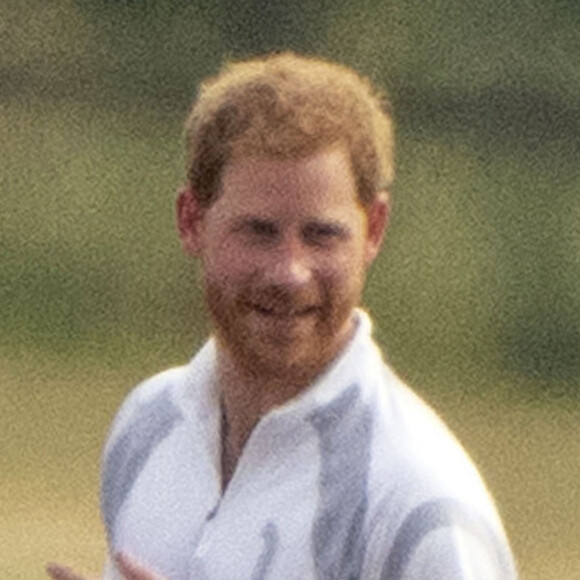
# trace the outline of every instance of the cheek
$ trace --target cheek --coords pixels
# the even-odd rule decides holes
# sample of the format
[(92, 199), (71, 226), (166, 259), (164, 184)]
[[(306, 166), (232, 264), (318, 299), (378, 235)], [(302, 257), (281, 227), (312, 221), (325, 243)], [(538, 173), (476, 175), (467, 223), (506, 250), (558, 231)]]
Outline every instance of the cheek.
[(346, 254), (328, 264), (321, 266), (319, 273), (319, 278), (330, 296), (330, 297), (340, 301), (353, 295), (359, 292), (363, 285), (365, 272), (364, 264), (358, 255), (354, 254)]
[(345, 284), (350, 284), (356, 279), (364, 277), (365, 265), (363, 250), (362, 246), (357, 244), (350, 247), (340, 252), (331, 254), (326, 259), (322, 261), (321, 266), (327, 274), (330, 277)]
[(256, 261), (244, 247), (238, 244), (227, 241), (213, 244), (211, 251), (207, 251), (202, 257), (202, 261), (204, 270), (208, 276), (217, 281), (234, 281), (242, 279), (249, 276), (256, 269)]

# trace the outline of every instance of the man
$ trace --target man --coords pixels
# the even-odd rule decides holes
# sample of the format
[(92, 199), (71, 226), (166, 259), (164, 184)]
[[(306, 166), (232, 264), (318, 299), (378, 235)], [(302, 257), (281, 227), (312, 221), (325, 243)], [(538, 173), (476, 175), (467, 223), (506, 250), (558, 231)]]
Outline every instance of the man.
[[(178, 199), (178, 226), (184, 250), (201, 261), (205, 296), (214, 334), (188, 365), (159, 374), (138, 387), (129, 397), (117, 417), (104, 452), (102, 506), (110, 550), (104, 578), (222, 579), (507, 580), (517, 575), (497, 512), (472, 462), (438, 418), (389, 370), (372, 338), (370, 318), (359, 307), (366, 272), (379, 252), (389, 213), (388, 189), (393, 177), (391, 120), (371, 86), (350, 69), (316, 59), (284, 54), (233, 64), (203, 85), (187, 124), (188, 180)], [(73, 573), (55, 565), (49, 571), (54, 578), (80, 578)]]

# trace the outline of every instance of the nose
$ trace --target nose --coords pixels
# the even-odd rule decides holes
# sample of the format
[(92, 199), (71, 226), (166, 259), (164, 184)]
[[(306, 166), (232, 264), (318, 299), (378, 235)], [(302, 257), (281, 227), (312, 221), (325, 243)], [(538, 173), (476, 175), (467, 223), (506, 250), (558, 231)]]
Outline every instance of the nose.
[(298, 288), (309, 283), (312, 276), (312, 267), (309, 254), (301, 241), (292, 236), (288, 236), (287, 239), (282, 239), (273, 252), (265, 273), (269, 283), (276, 286), (280, 286), (288, 288)]

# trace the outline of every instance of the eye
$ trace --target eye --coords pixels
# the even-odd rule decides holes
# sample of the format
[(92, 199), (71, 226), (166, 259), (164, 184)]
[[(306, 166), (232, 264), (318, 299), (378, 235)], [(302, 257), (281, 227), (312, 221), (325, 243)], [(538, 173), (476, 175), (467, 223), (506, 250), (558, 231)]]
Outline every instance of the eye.
[(268, 220), (257, 218), (252, 218), (244, 220), (234, 229), (237, 231), (252, 243), (267, 243), (275, 240), (279, 233), (277, 225), (273, 222)]
[(320, 222), (312, 222), (303, 227), (303, 237), (306, 242), (310, 244), (323, 246), (348, 237), (348, 233), (342, 225), (334, 223)]
[(275, 225), (271, 222), (264, 220), (259, 220), (251, 220), (248, 225), (248, 230), (253, 234), (258, 236), (271, 237), (275, 236), (277, 233), (277, 229)]

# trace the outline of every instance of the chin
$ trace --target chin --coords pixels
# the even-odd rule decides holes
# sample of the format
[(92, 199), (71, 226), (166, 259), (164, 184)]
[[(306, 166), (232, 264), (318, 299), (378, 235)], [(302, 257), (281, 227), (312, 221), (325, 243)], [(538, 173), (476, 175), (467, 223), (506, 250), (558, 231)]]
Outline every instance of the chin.
[[(321, 355), (321, 348), (309, 344), (293, 345), (277, 343), (273, 340), (266, 343), (259, 341), (259, 345), (253, 341), (249, 340), (241, 344), (232, 344), (226, 345), (233, 358), (239, 366), (262, 380), (266, 379), (279, 380), (292, 380), (299, 376), (310, 376), (317, 373), (317, 368), (324, 365)], [(312, 357), (315, 352), (317, 357)]]
[(228, 351), (236, 365), (259, 378), (285, 379), (300, 375), (312, 378), (319, 374), (340, 351), (350, 333), (350, 325), (352, 306), (350, 302), (342, 308), (317, 309), (308, 315), (293, 321), (278, 321), (270, 316), (259, 314), (252, 309), (244, 310), (219, 308), (224, 305), (219, 302), (213, 302), (214, 308), (211, 312), (213, 324), (222, 345)]

